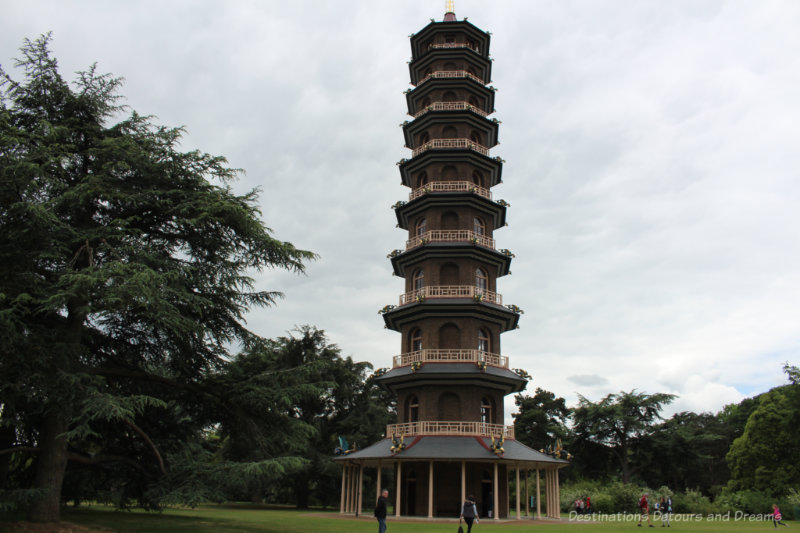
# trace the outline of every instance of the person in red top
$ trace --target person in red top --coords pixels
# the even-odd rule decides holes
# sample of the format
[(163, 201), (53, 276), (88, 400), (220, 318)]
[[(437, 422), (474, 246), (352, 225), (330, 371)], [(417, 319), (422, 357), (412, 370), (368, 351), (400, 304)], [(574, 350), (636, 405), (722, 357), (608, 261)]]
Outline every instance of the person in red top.
[(654, 527), (650, 519), (649, 513), (648, 494), (646, 493), (639, 499), (639, 505), (641, 512), (640, 518), (637, 526), (640, 527), (642, 526), (642, 520), (646, 515), (649, 527)]
[(778, 524), (788, 527), (788, 525), (782, 522), (782, 516), (780, 510), (777, 505), (778, 504), (773, 504), (773, 520), (774, 528), (778, 528), (777, 527)]

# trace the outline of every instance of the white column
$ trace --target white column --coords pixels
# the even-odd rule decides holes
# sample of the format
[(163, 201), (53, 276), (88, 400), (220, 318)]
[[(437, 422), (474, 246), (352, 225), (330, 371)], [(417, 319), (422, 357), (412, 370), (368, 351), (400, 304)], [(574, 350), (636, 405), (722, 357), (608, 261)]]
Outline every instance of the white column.
[(520, 502), (521, 490), (520, 481), (519, 464), (516, 467), (516, 510), (517, 520), (521, 520), (520, 509)]
[(346, 471), (346, 467), (343, 467), (342, 474), (341, 499), (340, 497), (340, 514), (344, 514), (345, 496), (345, 487)]
[(429, 461), (428, 499), (428, 518), (433, 518), (433, 471), (434, 465), (433, 461)]
[(381, 461), (378, 462), (377, 473), (377, 477), (376, 494), (375, 501), (377, 502), (380, 497), (381, 493), (382, 475), (382, 466)]
[(494, 462), (493, 479), (493, 519), (498, 521), (499, 509), (499, 505), (498, 482), (498, 466), (497, 462)]
[(525, 472), (525, 491), (526, 511), (525, 513), (526, 517), (530, 517), (530, 510), (529, 487), (529, 471), (526, 467)]
[(363, 475), (364, 467), (363, 463), (359, 465), (359, 474), (357, 492), (357, 511), (356, 516), (361, 515), (363, 507), (362, 508), (363, 500)]
[(536, 503), (537, 519), (540, 520), (541, 518), (541, 501), (540, 478), (540, 470), (537, 466), (536, 473), (536, 486), (537, 496)]
[(401, 500), (401, 483), (402, 473), (401, 469), (402, 463), (398, 461), (397, 466), (396, 487), (395, 510), (395, 516), (400, 518)]
[(461, 461), (461, 503), (463, 506), (463, 502), (466, 501), (466, 488), (465, 461)]

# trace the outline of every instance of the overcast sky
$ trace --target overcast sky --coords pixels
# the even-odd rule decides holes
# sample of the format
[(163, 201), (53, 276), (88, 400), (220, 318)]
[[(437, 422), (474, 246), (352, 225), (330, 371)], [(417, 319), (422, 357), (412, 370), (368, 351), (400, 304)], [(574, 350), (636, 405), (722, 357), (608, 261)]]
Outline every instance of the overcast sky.
[[(800, 363), (800, 1), (729, 0), (501, 1), (456, 0), (456, 15), (492, 33), (493, 81), (501, 143), (491, 153), (507, 160), (494, 197), (509, 201), (508, 227), (494, 233), (498, 247), (513, 250), (512, 275), (498, 280), (498, 293), (524, 310), (519, 329), (502, 335), (502, 353), (534, 376), (527, 393), (540, 386), (576, 403), (578, 393), (592, 400), (623, 390), (674, 393), (680, 397), (667, 411), (712, 411), (786, 382), (782, 362)], [(232, 165), (246, 170), (237, 191), (260, 187), (263, 217), (277, 237), (321, 255), (304, 277), (271, 271), (259, 277), (262, 288), (282, 290), (287, 296), (277, 307), (251, 312), (247, 323), (257, 333), (274, 338), (303, 323), (318, 326), (348, 355), (384, 368), (400, 350), (400, 334), (385, 329), (377, 309), (396, 302), (404, 288), (385, 256), (407, 239), (389, 206), (406, 197), (395, 162), (409, 156), (398, 124), (407, 119), (403, 91), (408, 88), (409, 35), (444, 15), (444, 0), (364, 1), (82, 1), (0, 0), (0, 63), (9, 71), (23, 39), (53, 30), (55, 52), (65, 78), (97, 61), (100, 70), (124, 77), (127, 105), (167, 126), (187, 126), (184, 147), (226, 156)], [(507, 398), (507, 418), (514, 403)]]

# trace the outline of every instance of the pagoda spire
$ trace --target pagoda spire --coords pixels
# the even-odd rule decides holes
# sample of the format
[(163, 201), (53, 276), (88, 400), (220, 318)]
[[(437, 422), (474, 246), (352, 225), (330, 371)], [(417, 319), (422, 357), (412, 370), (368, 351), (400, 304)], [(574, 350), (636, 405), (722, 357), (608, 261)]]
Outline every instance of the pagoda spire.
[(452, 22), (456, 21), (456, 18), (454, 8), (454, 0), (446, 0), (445, 4), (445, 13), (443, 21), (446, 22)]

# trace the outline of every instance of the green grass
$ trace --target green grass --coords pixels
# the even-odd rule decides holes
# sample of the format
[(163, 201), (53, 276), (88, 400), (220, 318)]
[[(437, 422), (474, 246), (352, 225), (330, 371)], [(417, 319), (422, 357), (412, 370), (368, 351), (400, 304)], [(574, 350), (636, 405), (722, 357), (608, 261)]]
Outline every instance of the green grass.
[[(374, 533), (377, 529), (376, 521), (370, 516), (341, 518), (338, 512), (306, 511), (261, 508), (245, 505), (210, 505), (192, 509), (169, 509), (162, 513), (151, 513), (140, 511), (117, 511), (101, 506), (65, 510), (62, 517), (64, 521), (97, 528), (102, 528), (121, 533), (199, 532), (218, 533), (238, 532), (283, 533)], [(635, 521), (582, 523), (571, 522), (533, 521), (523, 517), (522, 521), (505, 521), (497, 524), (486, 518), (473, 528), (473, 533), (529, 533), (535, 528), (545, 527), (548, 533), (573, 532), (599, 532), (608, 533), (640, 531)], [(732, 514), (729, 521), (709, 520), (705, 517), (700, 520), (673, 520), (669, 532), (698, 531), (705, 533), (735, 531), (740, 532), (773, 530), (771, 522), (736, 520)], [(389, 516), (387, 533), (416, 532), (457, 532), (457, 522), (398, 521)], [(798, 524), (790, 522), (789, 530)], [(660, 531), (660, 523), (653, 522)]]

